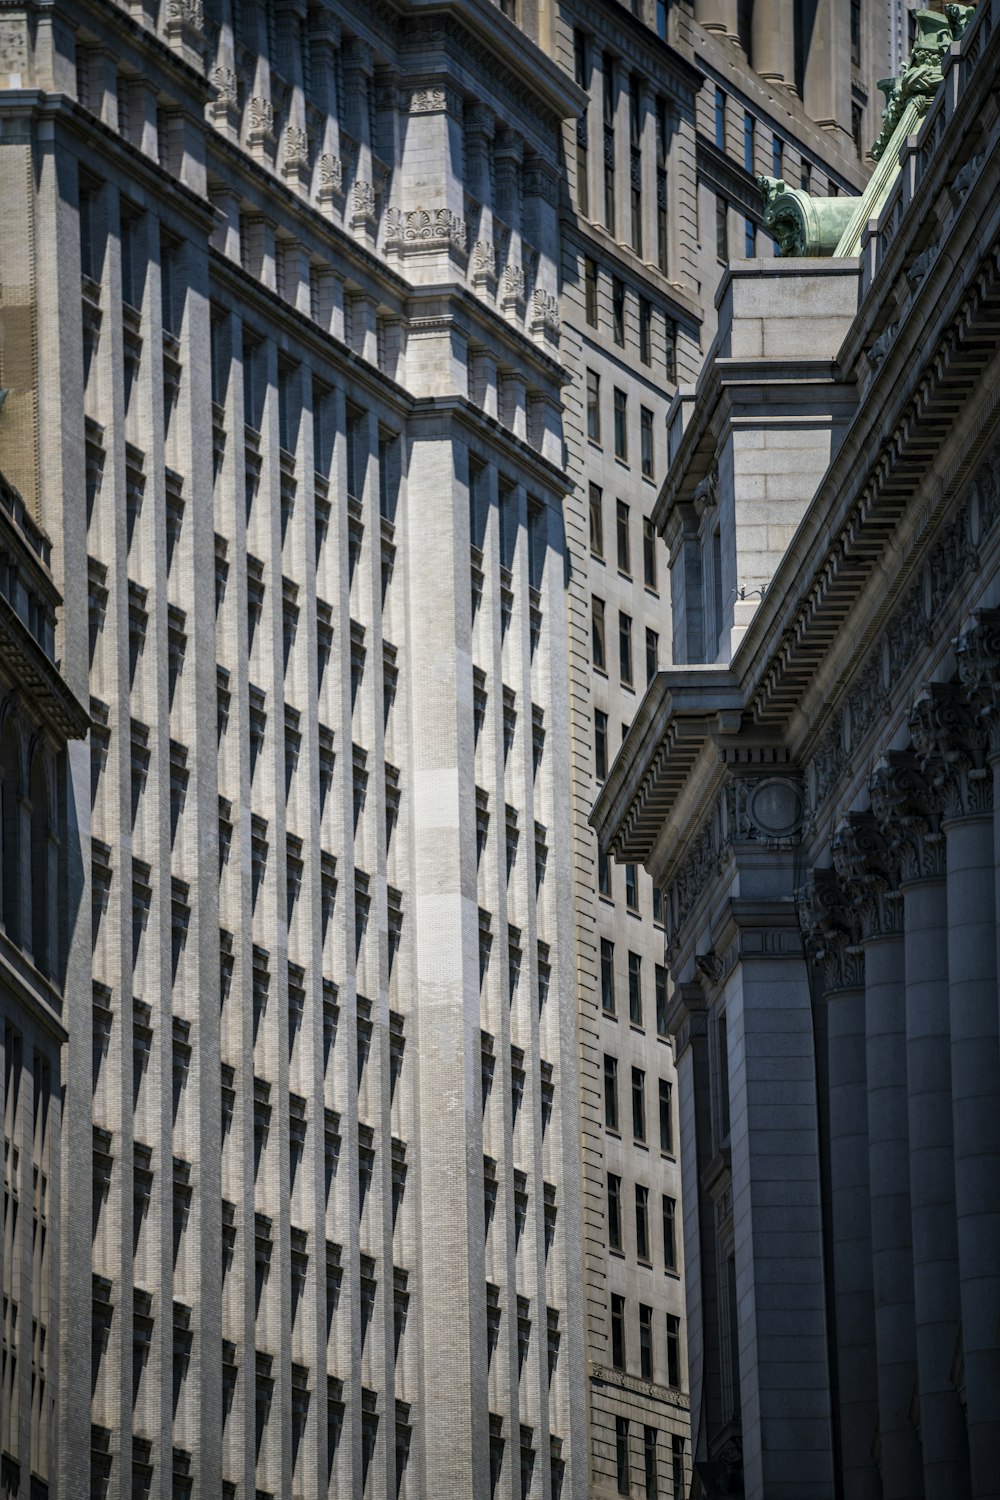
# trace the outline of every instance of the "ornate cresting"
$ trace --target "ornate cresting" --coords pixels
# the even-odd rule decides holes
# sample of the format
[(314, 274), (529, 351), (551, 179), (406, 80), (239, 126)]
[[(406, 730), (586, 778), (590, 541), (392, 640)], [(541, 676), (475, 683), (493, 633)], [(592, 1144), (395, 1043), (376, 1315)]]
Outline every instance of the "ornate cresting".
[(901, 75), (877, 83), (886, 98), (880, 133), (869, 154), (877, 162), (884, 161), (884, 166), (875, 172), (863, 195), (816, 198), (801, 189), (789, 188), (783, 180), (765, 176), (757, 178), (764, 198), (763, 227), (776, 238), (781, 256), (792, 257), (847, 255), (856, 253), (860, 227), (877, 213), (898, 170), (898, 147), (917, 127), (942, 80), (942, 59), (954, 40), (961, 39), (974, 7), (955, 4), (946, 6), (946, 14), (921, 9), (913, 13), (917, 30), (914, 47)]

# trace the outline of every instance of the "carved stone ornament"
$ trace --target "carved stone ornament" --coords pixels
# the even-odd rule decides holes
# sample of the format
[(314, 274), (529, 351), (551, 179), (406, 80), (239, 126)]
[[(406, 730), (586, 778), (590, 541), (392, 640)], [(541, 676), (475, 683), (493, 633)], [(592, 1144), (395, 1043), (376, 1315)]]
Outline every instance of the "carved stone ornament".
[(427, 209), (419, 208), (412, 210), (389, 209), (386, 216), (386, 246), (404, 254), (424, 250), (455, 249), (465, 253), (467, 232), (465, 220), (446, 208)]
[(789, 188), (783, 179), (759, 176), (757, 180), (764, 202), (762, 227), (776, 239), (780, 254), (785, 257), (820, 256), (832, 255), (857, 206), (857, 197), (814, 198), (801, 189)]
[(270, 100), (262, 96), (251, 96), (248, 102), (248, 118), (251, 133), (263, 137), (273, 137), (275, 113)]
[(462, 111), (462, 97), (454, 90), (442, 84), (414, 89), (409, 95), (408, 110), (410, 114), (450, 113), (454, 115), (460, 115)]
[(719, 479), (717, 466), (713, 466), (711, 470), (701, 479), (695, 487), (693, 494), (693, 500), (695, 508), (699, 516), (717, 504)]
[(343, 191), (343, 164), (342, 159), (328, 152), (320, 154), (318, 165), (320, 189), (321, 195), (340, 195)]
[(238, 102), (238, 76), (234, 70), (223, 66), (216, 66), (211, 70), (210, 81), (215, 91), (215, 99), (212, 107), (218, 110), (226, 110), (234, 108)]
[(169, 28), (176, 26), (183, 26), (197, 32), (202, 32), (204, 20), (201, 0), (168, 0), (167, 24)]
[(864, 967), (863, 954), (859, 948), (860, 928), (858, 917), (834, 870), (817, 866), (804, 888), (798, 893), (797, 908), (806, 952), (811, 961), (820, 967), (826, 992), (849, 988), (861, 988), (864, 983)]
[(902, 896), (898, 889), (897, 868), (886, 839), (872, 813), (850, 813), (837, 827), (831, 845), (834, 867), (846, 896), (859, 921), (861, 940), (903, 932)]
[(915, 292), (929, 273), (939, 254), (939, 246), (931, 243), (921, 254), (917, 256), (905, 272), (911, 291)]
[(899, 326), (898, 321), (889, 324), (886, 328), (873, 342), (867, 351), (868, 362), (873, 368), (877, 368), (884, 360), (895, 342)]
[(980, 609), (975, 612), (965, 629), (954, 642), (960, 680), (979, 724), (987, 731), (990, 756), (1000, 755), (1000, 610)]
[(902, 751), (892, 751), (872, 771), (869, 786), (872, 812), (884, 835), (891, 855), (899, 862), (900, 882), (942, 878), (945, 871), (945, 840), (941, 827), (943, 799), (939, 790), (921, 769), (915, 755)]
[(508, 261), (504, 269), (502, 292), (505, 301), (516, 300), (523, 300), (525, 293), (525, 274), (522, 266), (514, 262)]
[(525, 197), (535, 197), (554, 208), (558, 203), (558, 180), (548, 166), (535, 162), (524, 171), (523, 188)]
[(961, 689), (950, 685), (932, 684), (917, 700), (911, 711), (909, 722), (915, 752), (922, 768), (942, 795), (944, 816), (948, 818), (984, 816), (993, 811), (993, 776), (986, 764), (987, 734)]
[(309, 138), (306, 130), (296, 126), (287, 126), (284, 137), (284, 168), (286, 172), (297, 171), (308, 166), (309, 144)]
[(375, 197), (373, 185), (362, 180), (355, 180), (352, 189), (352, 213), (355, 220), (364, 219), (373, 220), (375, 215)]
[(498, 276), (498, 251), (493, 242), (488, 240), (477, 240), (473, 246), (471, 256), (471, 274), (474, 283), (485, 282), (495, 287)]
[(955, 6), (956, 20), (925, 9), (913, 12), (917, 30), (914, 47), (901, 75), (897, 78), (880, 80), (878, 86), (886, 98), (879, 135), (871, 150), (871, 157), (877, 161), (884, 155), (909, 103), (914, 100), (925, 111), (942, 81), (942, 59), (956, 35), (960, 36), (968, 18), (958, 15), (967, 7)]
[(532, 295), (532, 308), (531, 321), (533, 329), (547, 331), (558, 335), (560, 328), (559, 298), (555, 294), (541, 289), (536, 289)]

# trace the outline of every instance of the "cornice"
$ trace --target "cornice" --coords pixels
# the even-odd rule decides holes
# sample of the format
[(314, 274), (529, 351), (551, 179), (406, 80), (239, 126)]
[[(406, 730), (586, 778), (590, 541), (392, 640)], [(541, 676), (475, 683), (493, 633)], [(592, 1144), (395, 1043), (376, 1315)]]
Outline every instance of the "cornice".
[(646, 73), (653, 73), (658, 61), (664, 71), (655, 70), (657, 83), (664, 83), (663, 73), (673, 85), (674, 98), (693, 107), (695, 97), (705, 80), (706, 75), (702, 68), (674, 45), (661, 39), (656, 32), (632, 14), (630, 9), (614, 0), (573, 0), (572, 15), (601, 40), (602, 47), (609, 42), (625, 57)]

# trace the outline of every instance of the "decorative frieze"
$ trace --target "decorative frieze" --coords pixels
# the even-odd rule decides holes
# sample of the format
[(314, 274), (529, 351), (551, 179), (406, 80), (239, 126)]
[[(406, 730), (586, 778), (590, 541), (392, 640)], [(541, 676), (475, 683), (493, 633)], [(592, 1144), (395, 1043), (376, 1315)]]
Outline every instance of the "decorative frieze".
[(407, 112), (414, 115), (424, 114), (445, 113), (461, 119), (463, 111), (463, 100), (461, 94), (455, 89), (446, 84), (435, 84), (416, 87), (404, 96), (404, 106)]
[(463, 255), (467, 254), (467, 229), (465, 220), (446, 207), (430, 209), (419, 207), (412, 210), (388, 209), (386, 216), (386, 249), (401, 254), (429, 251), (450, 250)]

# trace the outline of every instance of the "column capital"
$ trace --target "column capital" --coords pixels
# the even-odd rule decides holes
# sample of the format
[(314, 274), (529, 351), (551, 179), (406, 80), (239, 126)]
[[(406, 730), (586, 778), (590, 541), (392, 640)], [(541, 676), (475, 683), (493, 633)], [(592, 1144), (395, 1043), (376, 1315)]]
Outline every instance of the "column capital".
[(874, 768), (868, 785), (872, 812), (884, 836), (891, 856), (898, 864), (900, 882), (907, 882), (922, 879), (942, 879), (945, 872), (945, 841), (941, 826), (944, 802), (940, 788), (936, 787), (932, 777), (923, 771), (916, 756), (911, 751), (890, 751)]
[(953, 643), (955, 650), (960, 680), (978, 721), (987, 730), (990, 758), (1000, 755), (1000, 609), (983, 608), (975, 611)]
[(371, 77), (374, 72), (374, 51), (370, 44), (359, 37), (353, 36), (345, 40), (342, 49), (342, 58), (345, 71), (360, 74), (367, 78)]
[(834, 868), (859, 923), (861, 941), (901, 933), (903, 929), (903, 903), (898, 887), (898, 870), (885, 837), (871, 812), (850, 814), (836, 827), (831, 846)]
[(807, 957), (822, 970), (825, 992), (861, 988), (864, 984), (864, 956), (859, 946), (860, 930), (858, 915), (835, 870), (829, 867), (816, 867), (797, 897), (798, 915)]
[(911, 709), (909, 724), (915, 752), (923, 772), (930, 777), (943, 798), (943, 817), (948, 818), (990, 816), (993, 806), (993, 778), (986, 764), (988, 745), (986, 731), (964, 691), (956, 685), (932, 683), (920, 695)]

